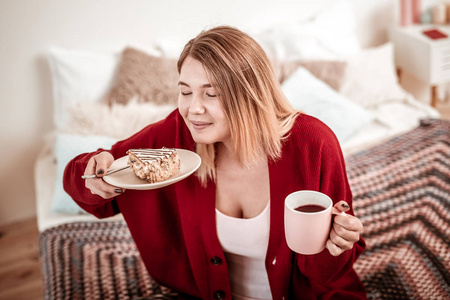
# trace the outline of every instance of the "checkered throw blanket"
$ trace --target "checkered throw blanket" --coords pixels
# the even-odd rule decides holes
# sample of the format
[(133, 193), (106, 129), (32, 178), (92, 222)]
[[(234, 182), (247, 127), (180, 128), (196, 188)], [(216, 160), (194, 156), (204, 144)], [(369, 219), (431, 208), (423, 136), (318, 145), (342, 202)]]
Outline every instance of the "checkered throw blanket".
[[(450, 299), (450, 122), (441, 120), (428, 120), (416, 129), (380, 145), (347, 158), (347, 170), (354, 197), (355, 214), (361, 219), (365, 227), (363, 235), (368, 247), (355, 264), (355, 268), (366, 288), (369, 299)], [(176, 299), (176, 294), (154, 282), (147, 273), (125, 223), (116, 221), (112, 222), (83, 222), (66, 224), (51, 228), (41, 233), (39, 239), (40, 258), (46, 299)]]

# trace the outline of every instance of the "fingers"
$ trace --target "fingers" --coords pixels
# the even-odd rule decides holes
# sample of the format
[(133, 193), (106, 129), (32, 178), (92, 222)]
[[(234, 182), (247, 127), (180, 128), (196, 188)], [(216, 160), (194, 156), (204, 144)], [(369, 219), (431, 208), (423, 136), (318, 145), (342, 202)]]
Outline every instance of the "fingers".
[(326, 247), (331, 255), (334, 256), (338, 256), (344, 252), (346, 250), (344, 250), (340, 248), (329, 239), (328, 238), (326, 245)]
[(114, 161), (114, 157), (108, 152), (104, 151), (90, 158), (87, 165), (85, 170), (84, 175), (89, 175), (94, 174), (98, 177), (103, 177), (106, 172), (108, 168)]
[(359, 233), (357, 239), (355, 239), (356, 235), (352, 235), (349, 240), (340, 235), (336, 232), (335, 228), (331, 228), (333, 229), (330, 232), (330, 237), (327, 242), (326, 246), (328, 249), (331, 255), (336, 256), (337, 256), (344, 252), (344, 251), (352, 249), (354, 243), (358, 241), (359, 239)]
[(85, 170), (85, 174), (96, 174), (97, 178), (85, 179), (85, 186), (90, 190), (92, 194), (95, 194), (105, 199), (109, 199), (117, 196), (123, 193), (125, 190), (111, 185), (105, 182), (102, 178), (106, 172), (108, 168), (114, 160), (113, 156), (108, 152), (105, 151), (93, 156), (88, 162)]
[[(347, 241), (351, 243), (357, 242), (360, 238), (360, 231), (358, 230), (352, 231), (354, 230), (349, 230), (346, 228), (340, 225), (335, 223), (333, 226), (332, 230), (330, 232), (330, 238), (334, 241), (332, 242), (338, 242), (342, 240)], [(333, 240), (333, 239), (333, 234), (337, 235), (336, 240), (337, 241)]]
[(334, 205), (333, 209), (333, 213), (336, 214), (333, 222), (333, 226), (330, 232), (330, 237), (327, 242), (326, 246), (332, 256), (337, 256), (344, 252), (344, 251), (352, 249), (354, 243), (359, 241), (363, 228), (363, 226), (360, 220), (354, 216), (345, 214), (346, 211), (350, 210), (349, 205), (344, 201), (340, 201)]
[(333, 206), (332, 213), (334, 214), (341, 215), (345, 215), (345, 211), (346, 212), (350, 210), (350, 206), (344, 201), (342, 200), (338, 202)]
[(334, 226), (338, 225), (344, 228), (345, 230), (350, 231), (361, 233), (363, 229), (363, 226), (360, 220), (354, 216), (350, 215), (336, 215), (333, 222)]
[(338, 202), (334, 205), (334, 207), (343, 212), (346, 212), (350, 210), (350, 206), (343, 200), (342, 200)]
[(102, 178), (93, 178), (91, 179), (86, 179), (85, 181), (85, 185), (91, 192), (91, 193), (99, 196), (105, 199), (109, 199), (117, 196), (122, 194), (125, 190), (118, 187), (113, 186), (105, 182), (104, 182)]
[(338, 225), (334, 226), (330, 232), (330, 236), (329, 240), (335, 245), (339, 248), (343, 250), (343, 251), (352, 249), (354, 243), (358, 241), (360, 238), (360, 233), (358, 232), (353, 231), (349, 231), (342, 227)]
[(95, 173), (97, 177), (103, 177), (110, 165), (113, 163), (114, 159), (112, 155), (108, 152), (101, 152), (93, 157), (93, 158), (95, 162)]
[(88, 163), (85, 170), (84, 175), (86, 175), (95, 174), (96, 164), (96, 162), (94, 158), (92, 157), (88, 162)]

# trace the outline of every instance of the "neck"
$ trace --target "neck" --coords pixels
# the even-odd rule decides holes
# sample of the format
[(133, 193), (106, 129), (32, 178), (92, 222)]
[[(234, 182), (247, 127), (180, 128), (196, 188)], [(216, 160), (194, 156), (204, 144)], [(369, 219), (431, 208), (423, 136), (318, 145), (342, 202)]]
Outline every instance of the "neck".
[(238, 159), (234, 153), (234, 152), (230, 143), (229, 143), (220, 142), (216, 144), (216, 161), (219, 160), (233, 161), (237, 162), (239, 160)]
[(260, 155), (260, 157), (250, 165), (247, 166), (235, 155), (231, 145), (228, 143), (221, 143), (216, 143), (216, 167), (227, 167), (232, 165), (236, 167), (237, 165), (241, 168), (248, 169), (252, 169), (255, 167), (261, 166), (263, 164), (267, 164), (268, 159), (266, 155)]

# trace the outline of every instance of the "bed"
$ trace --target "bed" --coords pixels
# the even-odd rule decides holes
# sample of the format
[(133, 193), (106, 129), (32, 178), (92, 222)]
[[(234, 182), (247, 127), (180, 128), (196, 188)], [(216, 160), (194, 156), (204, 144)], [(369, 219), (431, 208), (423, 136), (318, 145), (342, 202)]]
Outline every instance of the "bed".
[[(338, 40), (318, 30), (329, 18), (348, 18), (347, 7), (339, 6), (326, 12), (326, 18), (320, 15), (309, 21), (285, 23), (251, 33), (264, 48), (269, 56), (284, 93), (295, 107), (322, 120), (334, 131), (340, 142), (346, 159), (348, 175), (354, 196), (355, 212), (365, 226), (364, 236), (368, 247), (356, 263), (355, 268), (366, 288), (370, 299), (445, 299), (450, 297), (450, 213), (450, 122), (441, 119), (437, 111), (408, 93), (398, 84), (393, 58), (393, 46), (389, 43), (370, 48), (361, 49), (351, 28), (345, 33), (341, 27)], [(129, 136), (149, 123), (162, 119), (176, 107), (177, 88), (176, 55), (183, 43), (174, 37), (148, 48), (124, 47), (121, 51), (101, 52), (53, 47), (47, 53), (52, 76), (55, 130), (48, 134), (35, 165), (35, 177), (39, 238), (39, 250), (45, 299), (176, 299), (176, 293), (156, 283), (147, 274), (122, 216), (99, 220), (80, 209), (62, 189), (62, 173), (67, 162), (77, 154), (109, 147), (117, 141)]]

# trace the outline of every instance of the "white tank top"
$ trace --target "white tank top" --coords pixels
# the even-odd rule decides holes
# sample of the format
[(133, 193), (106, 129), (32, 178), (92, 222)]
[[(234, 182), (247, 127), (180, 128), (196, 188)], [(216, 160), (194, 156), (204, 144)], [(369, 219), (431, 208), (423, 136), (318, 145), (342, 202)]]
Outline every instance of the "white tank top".
[(225, 255), (229, 272), (231, 288), (234, 300), (249, 299), (272, 299), (267, 273), (265, 266), (265, 258), (268, 246), (270, 225), (270, 200), (264, 210), (256, 217), (248, 219), (236, 218), (225, 215), (216, 209), (216, 220), (218, 237)]

